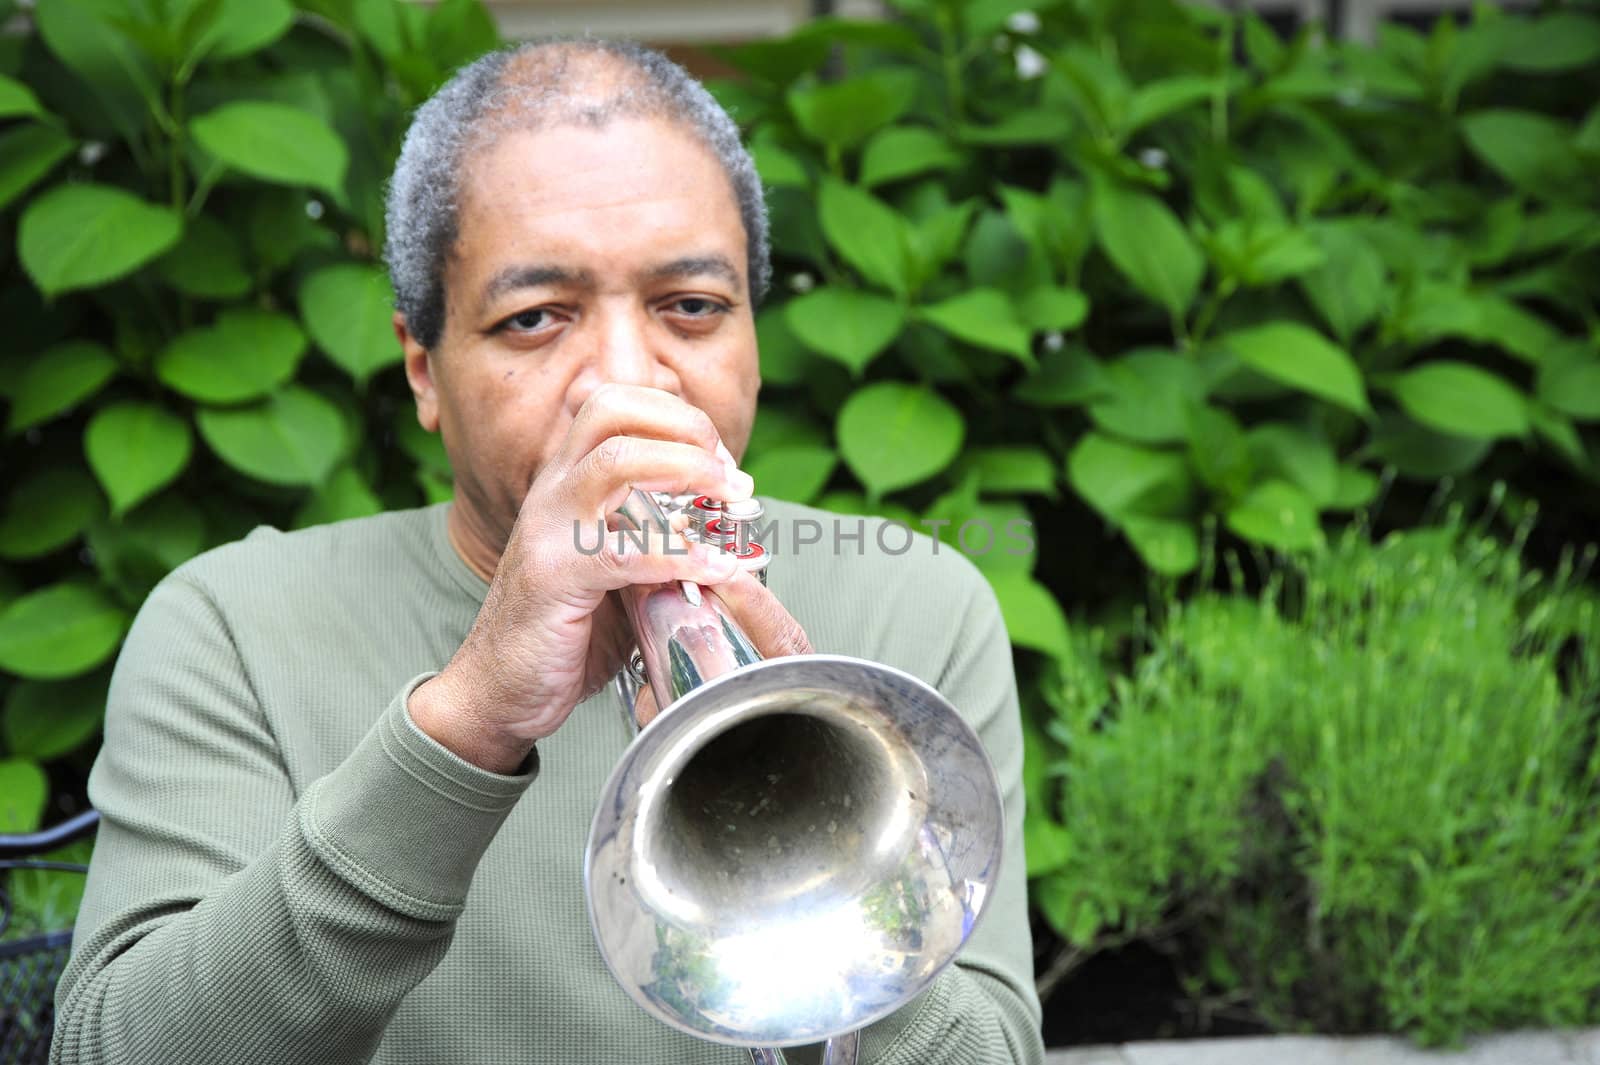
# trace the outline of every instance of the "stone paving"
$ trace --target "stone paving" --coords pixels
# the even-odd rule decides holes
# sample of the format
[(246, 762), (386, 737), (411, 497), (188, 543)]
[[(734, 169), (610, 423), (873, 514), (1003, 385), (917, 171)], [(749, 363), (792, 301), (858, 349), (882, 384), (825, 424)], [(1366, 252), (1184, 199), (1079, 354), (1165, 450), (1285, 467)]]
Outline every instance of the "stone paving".
[(1290, 1036), (1145, 1042), (1049, 1051), (1046, 1057), (1047, 1065), (1600, 1065), (1600, 1028), (1561, 1031), (1535, 1031), (1488, 1036), (1471, 1040), (1462, 1048), (1450, 1051), (1420, 1049), (1406, 1040), (1384, 1037), (1339, 1038)]

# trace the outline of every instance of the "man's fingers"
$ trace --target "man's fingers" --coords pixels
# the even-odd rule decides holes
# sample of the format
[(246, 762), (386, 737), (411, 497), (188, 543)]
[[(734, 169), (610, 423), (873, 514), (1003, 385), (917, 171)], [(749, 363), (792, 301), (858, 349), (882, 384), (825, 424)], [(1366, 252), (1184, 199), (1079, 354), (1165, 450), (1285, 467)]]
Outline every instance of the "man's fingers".
[(728, 581), (737, 574), (737, 562), (729, 553), (698, 543), (688, 543), (676, 532), (665, 534), (653, 529), (640, 533), (611, 530), (600, 536), (596, 528), (587, 531), (588, 542), (580, 544), (580, 552), (589, 557), (581, 579), (591, 592), (612, 591), (631, 585), (686, 581), (710, 585)]
[(578, 462), (565, 479), (566, 490), (572, 493), (576, 512), (588, 514), (608, 514), (623, 504), (631, 488), (682, 495), (687, 492), (705, 493), (721, 499), (749, 499), (754, 483), (748, 475), (726, 464), (713, 453), (688, 444), (615, 435), (602, 440)]
[(784, 607), (777, 597), (749, 573), (740, 573), (734, 579), (716, 585), (713, 590), (723, 601), (730, 613), (764, 658), (781, 657), (812, 653), (812, 647), (802, 626)]
[(676, 442), (695, 447), (732, 465), (732, 460), (724, 448), (719, 456), (720, 434), (707, 414), (672, 393), (658, 389), (609, 383), (599, 387), (587, 398), (575, 417), (556, 459), (565, 469), (575, 465), (605, 440), (614, 437), (635, 437)]

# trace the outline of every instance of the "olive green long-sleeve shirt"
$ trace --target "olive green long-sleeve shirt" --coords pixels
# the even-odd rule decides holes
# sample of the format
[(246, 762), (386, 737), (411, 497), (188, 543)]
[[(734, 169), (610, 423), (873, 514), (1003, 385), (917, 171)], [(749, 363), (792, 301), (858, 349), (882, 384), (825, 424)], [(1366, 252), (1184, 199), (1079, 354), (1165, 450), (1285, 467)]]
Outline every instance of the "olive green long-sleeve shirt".
[[(611, 687), (583, 703), (519, 777), (494, 774), (463, 761), (418, 730), (405, 711), (406, 694), (449, 660), (471, 627), (488, 587), (449, 547), (443, 505), (286, 534), (264, 531), (184, 565), (153, 592), (132, 628), (112, 681), (103, 749), (90, 779), (90, 797), (104, 815), (68, 968), (60, 984), (53, 1062), (128, 1065), (240, 1065), (520, 1063), (748, 1062), (742, 1051), (690, 1039), (659, 1023), (628, 999), (604, 967), (587, 921), (580, 866), (599, 790), (632, 737)], [(857, 541), (855, 520), (769, 502), (780, 535), (770, 583), (820, 651), (851, 654), (894, 665), (933, 684), (960, 708), (984, 739), (1004, 786), (1007, 854), (990, 909), (960, 957), (921, 998), (867, 1030), (862, 1060), (883, 1063), (1037, 1063), (1042, 1057), (1026, 912), (1018, 709), (1007, 637), (989, 586), (965, 558), (922, 537), (900, 555), (907, 533), (868, 522)], [(792, 533), (809, 519), (820, 524), (823, 542), (795, 547)]]

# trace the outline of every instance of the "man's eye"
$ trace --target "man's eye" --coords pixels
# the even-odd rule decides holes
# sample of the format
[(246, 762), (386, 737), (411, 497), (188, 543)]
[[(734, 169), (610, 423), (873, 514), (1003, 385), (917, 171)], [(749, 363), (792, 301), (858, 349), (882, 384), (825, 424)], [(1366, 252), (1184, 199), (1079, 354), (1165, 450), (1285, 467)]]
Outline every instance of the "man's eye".
[(695, 297), (689, 297), (675, 301), (671, 306), (680, 313), (689, 317), (708, 317), (726, 310), (722, 305), (710, 299)]
[(539, 308), (522, 311), (504, 320), (501, 324), (501, 329), (523, 332), (533, 332), (549, 324), (551, 316), (547, 310)]

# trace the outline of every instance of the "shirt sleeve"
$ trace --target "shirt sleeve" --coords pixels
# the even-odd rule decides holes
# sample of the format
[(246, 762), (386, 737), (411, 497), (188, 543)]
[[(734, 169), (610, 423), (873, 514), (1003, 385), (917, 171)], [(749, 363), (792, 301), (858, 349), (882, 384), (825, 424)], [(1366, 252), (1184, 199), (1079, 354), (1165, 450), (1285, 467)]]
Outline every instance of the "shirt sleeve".
[(468, 765), (421, 732), (410, 720), (404, 701), (421, 676), (400, 690), (345, 761), (296, 796), (223, 614), (201, 586), (180, 573), (157, 586), (134, 623), (114, 674), (107, 708), (104, 746), (89, 780), (90, 799), (103, 815), (68, 966), (59, 985), (52, 1063), (162, 1062), (166, 1064), (362, 1062), (371, 1056), (401, 999), (434, 968), (448, 948), (473, 872), (500, 825), (538, 772), (535, 760), (518, 776), (501, 776)]

